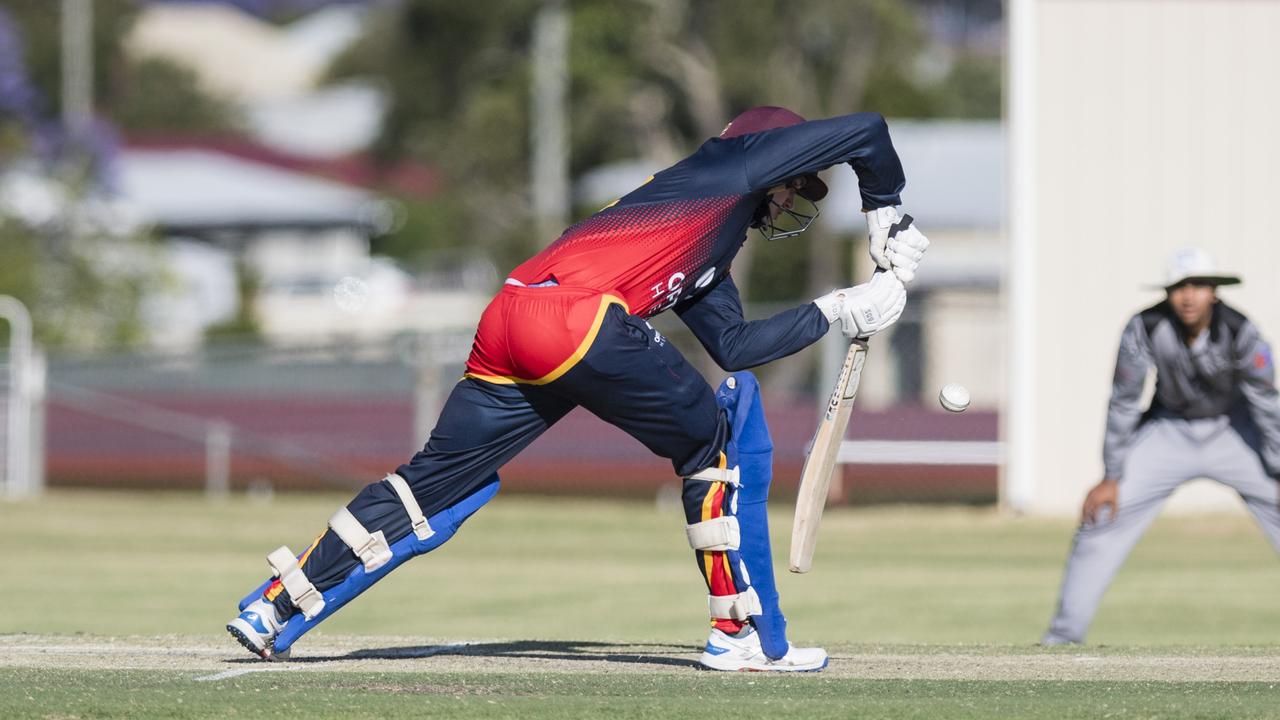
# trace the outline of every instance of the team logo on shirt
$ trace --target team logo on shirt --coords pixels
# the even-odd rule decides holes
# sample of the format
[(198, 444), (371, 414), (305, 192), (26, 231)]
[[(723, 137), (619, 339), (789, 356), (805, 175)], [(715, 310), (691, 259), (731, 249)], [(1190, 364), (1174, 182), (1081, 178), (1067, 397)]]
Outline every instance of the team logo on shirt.
[(684, 273), (674, 272), (665, 284), (657, 283), (651, 287), (654, 299), (661, 299), (661, 303), (653, 314), (659, 313), (675, 305), (678, 301), (683, 290), (683, 283), (686, 277)]
[(1271, 354), (1269, 346), (1264, 345), (1255, 353), (1253, 363), (1256, 370), (1265, 370), (1271, 367), (1272, 361)]

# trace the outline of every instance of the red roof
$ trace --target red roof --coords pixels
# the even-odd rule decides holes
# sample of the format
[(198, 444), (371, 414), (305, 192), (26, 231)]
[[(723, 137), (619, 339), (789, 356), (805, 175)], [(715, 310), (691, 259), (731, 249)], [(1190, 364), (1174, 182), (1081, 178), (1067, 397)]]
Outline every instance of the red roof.
[(156, 150), (198, 149), (215, 151), (247, 160), (294, 171), (312, 174), (352, 185), (414, 198), (426, 198), (435, 194), (440, 186), (440, 178), (434, 170), (424, 164), (410, 160), (402, 160), (390, 166), (380, 166), (370, 155), (363, 153), (331, 158), (317, 158), (295, 155), (277, 150), (240, 137), (208, 135), (149, 135), (126, 137), (124, 144), (130, 148)]

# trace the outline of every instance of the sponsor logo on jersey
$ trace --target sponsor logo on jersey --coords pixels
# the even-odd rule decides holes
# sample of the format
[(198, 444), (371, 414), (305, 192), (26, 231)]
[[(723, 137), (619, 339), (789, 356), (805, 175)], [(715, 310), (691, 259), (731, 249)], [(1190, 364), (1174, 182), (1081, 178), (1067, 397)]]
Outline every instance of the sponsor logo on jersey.
[(660, 282), (652, 286), (653, 298), (660, 300), (659, 307), (651, 314), (658, 314), (673, 306), (679, 301), (683, 288), (683, 283), (686, 277), (684, 273), (674, 272), (665, 284)]

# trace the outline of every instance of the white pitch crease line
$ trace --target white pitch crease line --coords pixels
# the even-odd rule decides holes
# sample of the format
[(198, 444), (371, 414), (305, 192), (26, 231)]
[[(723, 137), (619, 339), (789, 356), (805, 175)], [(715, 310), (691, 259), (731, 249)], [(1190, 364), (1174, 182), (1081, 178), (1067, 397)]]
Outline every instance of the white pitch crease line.
[(285, 671), (291, 669), (284, 667), (255, 667), (253, 668), (244, 668), (229, 670), (205, 676), (195, 677), (194, 681), (215, 681), (227, 679), (251, 673), (260, 672)]

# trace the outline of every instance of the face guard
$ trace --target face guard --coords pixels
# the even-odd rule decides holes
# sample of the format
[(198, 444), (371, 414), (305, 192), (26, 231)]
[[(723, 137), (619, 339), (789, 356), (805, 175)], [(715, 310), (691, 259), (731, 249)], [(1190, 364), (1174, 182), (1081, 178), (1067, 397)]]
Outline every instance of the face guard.
[[(796, 193), (792, 208), (783, 208), (770, 195), (761, 206), (761, 215), (754, 225), (766, 241), (778, 240), (797, 236), (807, 230), (820, 213), (820, 208), (812, 201)], [(770, 207), (778, 209), (776, 217), (771, 217)], [(806, 206), (797, 207), (801, 200)]]

